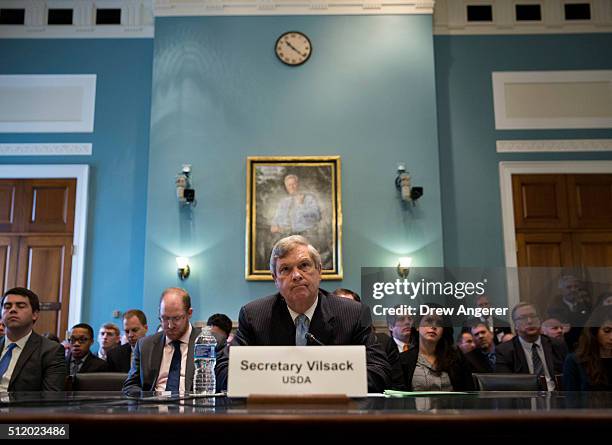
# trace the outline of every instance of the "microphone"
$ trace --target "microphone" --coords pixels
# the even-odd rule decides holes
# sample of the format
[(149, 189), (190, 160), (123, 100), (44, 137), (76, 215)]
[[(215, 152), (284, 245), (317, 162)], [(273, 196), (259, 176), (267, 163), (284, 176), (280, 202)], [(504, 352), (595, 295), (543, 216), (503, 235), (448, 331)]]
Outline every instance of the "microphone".
[(315, 343), (320, 346), (326, 346), (313, 335), (309, 332), (306, 332), (305, 335), (306, 339), (311, 341)]

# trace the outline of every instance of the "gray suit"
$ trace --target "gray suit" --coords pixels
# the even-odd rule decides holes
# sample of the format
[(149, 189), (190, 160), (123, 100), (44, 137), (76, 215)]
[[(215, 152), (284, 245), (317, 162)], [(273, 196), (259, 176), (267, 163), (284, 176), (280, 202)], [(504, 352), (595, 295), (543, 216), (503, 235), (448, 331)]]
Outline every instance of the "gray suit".
[[(154, 391), (159, 374), (163, 356), (163, 351), (165, 344), (165, 336), (164, 332), (159, 332), (151, 336), (141, 338), (136, 345), (133, 355), (131, 368), (123, 387), (124, 394), (132, 396), (138, 396), (141, 391)], [(200, 333), (200, 329), (192, 328), (188, 346), (185, 377), (185, 387), (187, 391), (191, 390), (193, 382), (194, 370), (195, 370), (193, 360), (195, 340)]]
[[(8, 388), (8, 392), (17, 391), (64, 391), (65, 381), (68, 373), (65, 358), (65, 350), (63, 346), (36, 333), (32, 333), (19, 357), (12, 373)], [(0, 342), (0, 352), (4, 347), (6, 337), (1, 337)]]
[[(384, 352), (380, 347), (371, 329), (372, 323), (368, 307), (349, 299), (332, 296), (320, 288), (318, 304), (313, 315), (309, 330), (314, 337), (325, 345), (366, 345), (366, 351), (368, 386), (370, 392), (379, 392), (387, 387), (390, 377), (391, 369)], [(278, 293), (254, 301), (244, 306), (240, 312), (238, 330), (231, 345), (246, 346), (284, 346), (295, 345), (295, 326), (283, 297)], [(217, 376), (217, 390), (224, 389), (227, 383), (228, 353), (227, 347), (218, 358), (216, 370)]]

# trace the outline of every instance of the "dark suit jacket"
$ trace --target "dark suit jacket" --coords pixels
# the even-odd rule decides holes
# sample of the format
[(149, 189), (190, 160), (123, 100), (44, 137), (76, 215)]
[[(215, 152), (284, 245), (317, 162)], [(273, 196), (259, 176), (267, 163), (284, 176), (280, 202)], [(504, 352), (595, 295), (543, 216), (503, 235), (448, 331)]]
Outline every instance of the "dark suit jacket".
[[(450, 380), (454, 391), (470, 391), (474, 390), (474, 386), (471, 372), (469, 366), (461, 352), (454, 350), (454, 352), (457, 356), (457, 362), (452, 368), (446, 371), (449, 375)], [(416, 345), (407, 351), (400, 353), (399, 365), (401, 368), (403, 379), (399, 385), (394, 381), (394, 386), (398, 389), (408, 391), (412, 391), (412, 380), (418, 359), (419, 347), (418, 342)], [(398, 373), (394, 372), (394, 375)]]
[[(390, 377), (390, 366), (381, 347), (377, 343), (371, 328), (372, 323), (368, 307), (349, 299), (332, 296), (320, 288), (319, 300), (310, 324), (309, 332), (324, 345), (366, 345), (366, 351), (368, 386), (370, 392), (380, 392), (386, 388)], [(273, 295), (258, 299), (246, 305), (240, 310), (238, 330), (231, 345), (246, 346), (295, 346), (295, 326), (283, 297), (278, 293)], [(225, 389), (227, 384), (228, 348), (226, 348), (217, 360), (217, 389)]]
[[(502, 333), (507, 334), (512, 333), (512, 330), (508, 321), (494, 316), (493, 319), (493, 334), (495, 346), (496, 345), (500, 344), (500, 339), (499, 341), (498, 335)], [(482, 318), (473, 317), (469, 317), (464, 320), (463, 325), (467, 330), (467, 332), (470, 332), (469, 328), (471, 328), (474, 324), (479, 322), (483, 322)]]
[[(108, 372), (109, 371), (107, 362), (101, 359), (90, 352), (85, 359), (78, 373), (85, 373)], [(66, 363), (68, 368), (68, 372), (70, 372), (70, 365), (71, 357), (70, 353), (66, 359)]]
[(131, 367), (131, 361), (132, 349), (130, 344), (128, 343), (112, 349), (107, 353), (108, 372), (117, 372), (128, 373)]
[(478, 348), (464, 355), (466, 361), (469, 365), (472, 373), (491, 373), (495, 372), (490, 363), (487, 357), (482, 351)]
[[(165, 345), (165, 335), (163, 331), (150, 336), (144, 337), (139, 340), (134, 350), (131, 367), (123, 387), (123, 392), (128, 395), (135, 396), (139, 395), (141, 391), (153, 391), (157, 381), (163, 356), (163, 349)], [(189, 340), (186, 363), (185, 382), (186, 391), (190, 391), (192, 387), (195, 367), (193, 361), (195, 340), (200, 333), (200, 329), (193, 327)]]
[[(63, 391), (67, 374), (67, 368), (65, 360), (65, 351), (64, 347), (56, 342), (41, 336), (33, 331), (18, 359), (9, 382), (8, 391)], [(0, 339), (0, 351), (4, 346), (5, 336)]]
[[(512, 340), (496, 346), (496, 373), (524, 373), (529, 374), (529, 369), (527, 360), (518, 336), (515, 336)], [(567, 352), (567, 348), (564, 342), (559, 340), (552, 340), (547, 336), (541, 335), (542, 348), (544, 353), (549, 373), (553, 378), (555, 374), (561, 374), (563, 371), (563, 366)]]

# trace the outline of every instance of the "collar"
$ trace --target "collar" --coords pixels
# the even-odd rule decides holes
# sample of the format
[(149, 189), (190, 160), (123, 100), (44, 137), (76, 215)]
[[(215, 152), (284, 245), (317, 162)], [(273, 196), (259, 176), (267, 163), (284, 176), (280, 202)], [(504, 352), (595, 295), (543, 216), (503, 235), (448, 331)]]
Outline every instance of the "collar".
[[(87, 359), (91, 353), (90, 350), (87, 354), (80, 359), (79, 358), (79, 363), (84, 363)], [(71, 353), (71, 363), (76, 362), (77, 360)]]
[[(183, 335), (183, 336), (178, 339), (182, 344), (189, 344), (190, 336), (191, 336), (192, 328), (191, 324), (189, 322), (188, 328), (184, 334)], [(173, 340), (170, 340), (166, 335), (165, 338), (165, 344), (166, 346), (171, 344)]]
[(400, 347), (403, 348), (405, 344), (406, 345), (408, 344), (398, 339), (393, 336), (391, 336), (396, 344)]
[(4, 348), (2, 349), (6, 350), (11, 343), (15, 343), (20, 350), (23, 350), (33, 331), (32, 330), (28, 331), (30, 332), (18, 340), (16, 341), (10, 341), (7, 335), (4, 336), (5, 341)]
[[(518, 337), (521, 344), (524, 349), (531, 350), (532, 348), (532, 343), (528, 342), (521, 337), (519, 335)], [(542, 350), (541, 334), (533, 344), (534, 343), (537, 344)]]
[[(317, 294), (317, 297), (315, 301), (311, 307), (304, 312), (304, 313), (310, 322), (311, 321), (313, 316), (319, 300), (319, 296)], [(294, 323), (296, 319), (300, 314), (294, 311), (287, 305), (287, 309), (288, 309)]]

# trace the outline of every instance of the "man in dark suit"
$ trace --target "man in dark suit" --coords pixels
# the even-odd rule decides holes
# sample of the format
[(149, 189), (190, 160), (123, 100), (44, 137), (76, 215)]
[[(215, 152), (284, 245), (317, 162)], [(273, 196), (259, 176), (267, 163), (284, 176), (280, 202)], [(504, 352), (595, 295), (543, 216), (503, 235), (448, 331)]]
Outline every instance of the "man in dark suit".
[[(319, 288), (321, 277), (321, 259), (319, 253), (304, 237), (295, 235), (280, 240), (274, 247), (271, 254), (270, 269), (279, 293), (256, 300), (244, 306), (240, 312), (238, 330), (231, 344), (241, 346), (290, 345), (305, 346), (314, 342), (326, 345), (366, 345), (368, 387), (370, 392), (380, 392), (386, 387), (390, 377), (390, 368), (383, 351), (377, 344), (371, 329), (371, 316), (367, 307), (357, 302), (344, 298), (335, 297)], [(226, 383), (228, 362), (227, 348), (217, 361), (217, 370), (218, 388), (224, 388)]]
[(2, 311), (2, 321), (5, 325), (6, 332), (4, 337), (0, 339), (0, 392), (7, 391), (63, 391), (67, 374), (67, 369), (64, 357), (64, 349), (60, 344), (36, 334), (32, 329), (34, 324), (39, 317), (40, 305), (38, 297), (35, 293), (28, 289), (18, 287), (6, 291), (1, 299)]
[(476, 322), (474, 326), (470, 329), (475, 342), (476, 348), (464, 355), (471, 369), (472, 373), (491, 373), (495, 372), (496, 362), (495, 346), (493, 333), (490, 330), (488, 324), (481, 322)]
[(548, 337), (540, 334), (541, 323), (535, 307), (528, 303), (519, 303), (512, 311), (512, 317), (518, 335), (510, 341), (497, 345), (496, 350), (496, 373), (521, 373), (534, 374), (540, 377), (544, 376), (548, 387), (542, 389), (555, 390), (554, 374), (562, 374), (564, 361), (567, 354), (567, 346), (561, 341), (552, 340)]
[(161, 295), (159, 312), (162, 331), (150, 336), (141, 338), (137, 343), (133, 354), (132, 365), (123, 387), (123, 392), (128, 395), (137, 396), (142, 391), (170, 391), (174, 392), (191, 391), (193, 382), (194, 370), (194, 343), (201, 330), (192, 327), (190, 321), (193, 311), (189, 294), (184, 289), (176, 288), (168, 288)]
[(104, 372), (108, 371), (108, 366), (106, 362), (98, 357), (93, 355), (90, 350), (94, 340), (94, 333), (93, 329), (89, 324), (81, 323), (76, 325), (71, 329), (71, 333), (69, 338), (70, 352), (66, 359), (70, 375), (73, 376), (80, 373), (87, 373)]
[(107, 353), (107, 361), (110, 372), (119, 372), (126, 373), (130, 371), (133, 351), (139, 339), (146, 336), (148, 329), (146, 316), (143, 311), (136, 309), (125, 311), (123, 318), (123, 327), (128, 343), (112, 349)]
[[(470, 328), (479, 322), (486, 323), (493, 336), (494, 344), (496, 345), (500, 343), (504, 335), (512, 332), (509, 322), (507, 320), (501, 319), (492, 315), (487, 316), (475, 317), (469, 317), (464, 321), (463, 326), (467, 328)], [(477, 297), (476, 300), (476, 307), (483, 309), (489, 309), (491, 306), (488, 296), (485, 294)]]

